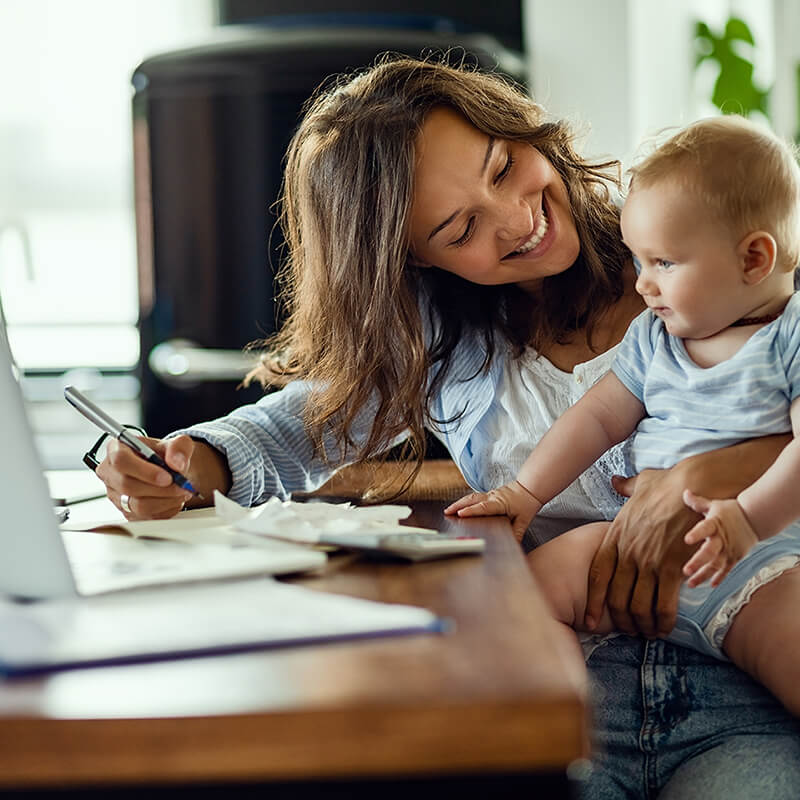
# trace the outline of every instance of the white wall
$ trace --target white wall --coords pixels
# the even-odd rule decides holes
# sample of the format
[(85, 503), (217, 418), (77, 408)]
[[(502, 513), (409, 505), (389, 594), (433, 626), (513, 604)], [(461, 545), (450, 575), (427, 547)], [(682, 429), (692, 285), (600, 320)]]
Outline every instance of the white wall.
[[(800, 3), (793, 0), (581, 0), (524, 0), (524, 32), (533, 92), (537, 100), (555, 114), (591, 126), (584, 150), (588, 155), (612, 155), (629, 163), (642, 139), (666, 127), (679, 126), (716, 111), (708, 100), (716, 75), (711, 63), (695, 76), (693, 34), (696, 19), (702, 19), (714, 28), (720, 28), (729, 15), (738, 13), (746, 20), (760, 46), (756, 53), (755, 81), (762, 86), (770, 85), (775, 77), (775, 30), (783, 30), (784, 49), (800, 48), (796, 33), (800, 31)], [(773, 114), (776, 129), (784, 133), (788, 102), (783, 95), (780, 112)], [(784, 95), (789, 93), (789, 82), (785, 81)]]

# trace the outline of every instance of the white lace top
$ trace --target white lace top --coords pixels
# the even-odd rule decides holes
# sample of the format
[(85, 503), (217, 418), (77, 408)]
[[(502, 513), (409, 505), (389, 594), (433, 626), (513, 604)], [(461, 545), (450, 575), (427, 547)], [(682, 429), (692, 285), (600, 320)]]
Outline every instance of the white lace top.
[[(473, 435), (473, 439), (483, 443), (484, 449), (482, 461), (489, 486), (495, 487), (513, 480), (527, 456), (556, 419), (573, 404), (598, 380), (609, 370), (617, 348), (615, 347), (593, 359), (577, 365), (572, 373), (562, 371), (530, 349), (518, 360), (508, 359), (503, 367), (494, 402)], [(541, 516), (588, 520), (611, 519), (618, 511), (622, 498), (610, 487), (611, 474), (622, 474), (624, 466), (620, 445), (610, 451), (561, 494), (543, 508)]]

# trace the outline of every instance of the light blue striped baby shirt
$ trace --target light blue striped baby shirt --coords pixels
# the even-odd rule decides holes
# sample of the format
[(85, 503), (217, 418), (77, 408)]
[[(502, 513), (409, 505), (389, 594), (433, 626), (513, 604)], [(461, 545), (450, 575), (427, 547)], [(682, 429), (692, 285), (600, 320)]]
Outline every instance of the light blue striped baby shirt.
[(734, 356), (710, 368), (701, 368), (689, 356), (681, 339), (668, 334), (661, 320), (648, 310), (635, 319), (629, 328), (617, 353), (612, 370), (623, 383), (645, 406), (647, 415), (640, 423), (627, 448), (631, 475), (647, 468), (665, 468), (688, 456), (733, 444), (749, 438), (791, 431), (790, 405), (800, 391), (800, 294), (795, 293), (779, 318), (756, 331)]

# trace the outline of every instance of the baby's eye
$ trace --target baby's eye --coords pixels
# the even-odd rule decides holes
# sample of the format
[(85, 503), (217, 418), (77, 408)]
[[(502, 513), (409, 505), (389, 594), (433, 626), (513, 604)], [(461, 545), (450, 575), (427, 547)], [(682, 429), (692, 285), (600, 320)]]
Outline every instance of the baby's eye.
[(657, 268), (661, 271), (668, 271), (674, 266), (674, 262), (664, 259), (656, 259), (655, 263)]

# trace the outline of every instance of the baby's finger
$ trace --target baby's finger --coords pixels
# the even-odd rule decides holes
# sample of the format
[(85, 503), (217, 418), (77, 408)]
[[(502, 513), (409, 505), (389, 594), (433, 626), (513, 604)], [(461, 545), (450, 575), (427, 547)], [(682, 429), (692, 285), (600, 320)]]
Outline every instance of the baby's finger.
[(688, 531), (684, 537), (685, 544), (698, 544), (711, 538), (716, 538), (717, 528), (715, 518), (710, 519), (704, 519), (698, 522)]
[(717, 561), (721, 548), (721, 542), (718, 536), (714, 536), (705, 540), (704, 544), (699, 548), (685, 564), (683, 570), (686, 575), (693, 575), (697, 570), (706, 565), (713, 564)]
[(444, 510), (444, 514), (453, 514), (462, 509), (481, 501), (486, 498), (486, 493), (474, 492), (460, 498), (449, 505)]
[(687, 585), (692, 588), (696, 587), (701, 585), (713, 577), (716, 573), (718, 569), (718, 564), (712, 563), (707, 563), (700, 567), (691, 577), (687, 582)]
[(726, 560), (725, 565), (714, 574), (711, 579), (711, 585), (715, 588), (720, 585), (730, 572), (733, 566), (733, 562)]
[(711, 505), (711, 500), (700, 495), (696, 495), (688, 489), (683, 491), (683, 500), (686, 505), (697, 513), (705, 516), (709, 512)]
[(506, 515), (506, 507), (497, 500), (486, 499), (462, 508), (457, 512), (459, 517)]
[(700, 567), (712, 562), (718, 555), (720, 550), (719, 543), (719, 537), (714, 536), (706, 539), (704, 542), (687, 561), (684, 565), (683, 569), (684, 575), (690, 575), (697, 571)]

